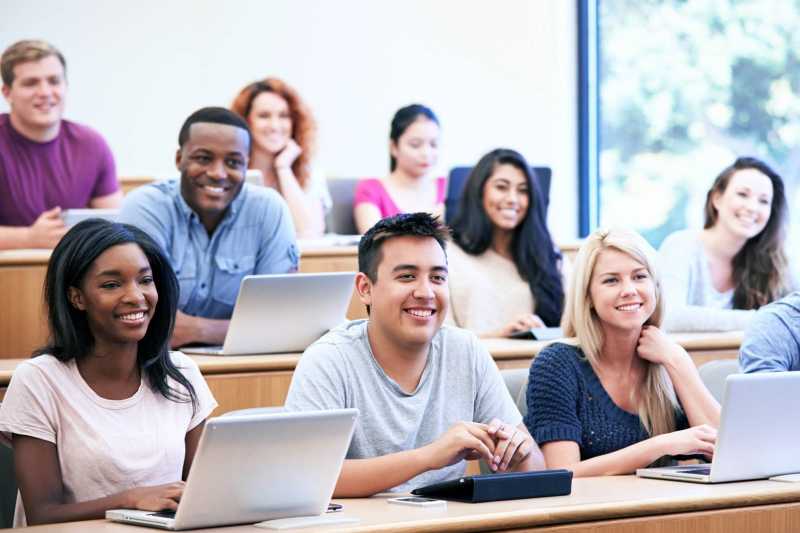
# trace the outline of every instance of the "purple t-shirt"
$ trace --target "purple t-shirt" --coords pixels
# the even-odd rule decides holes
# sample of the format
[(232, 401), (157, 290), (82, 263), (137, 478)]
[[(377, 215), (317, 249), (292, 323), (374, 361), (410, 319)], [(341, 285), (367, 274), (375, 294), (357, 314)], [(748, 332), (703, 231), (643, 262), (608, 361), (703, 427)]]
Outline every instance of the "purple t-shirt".
[(42, 212), (57, 206), (63, 209), (76, 208), (86, 208), (92, 198), (105, 196), (113, 193), (119, 189), (113, 155), (103, 138), (92, 129), (63, 119), (56, 139), (43, 143), (35, 142), (23, 136), (12, 128), (9, 114), (0, 114), (0, 226), (30, 226)]

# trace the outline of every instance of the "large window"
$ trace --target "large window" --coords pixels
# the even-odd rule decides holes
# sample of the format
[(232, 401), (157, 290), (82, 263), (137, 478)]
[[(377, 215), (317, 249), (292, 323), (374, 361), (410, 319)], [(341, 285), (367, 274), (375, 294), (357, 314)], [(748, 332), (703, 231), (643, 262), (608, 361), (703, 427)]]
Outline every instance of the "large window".
[[(682, 227), (701, 227), (705, 195), (716, 174), (741, 154), (762, 158), (775, 167), (786, 181), (790, 207), (799, 205), (796, 197), (800, 175), (800, 0), (582, 0), (581, 8), (593, 10), (594, 17), (582, 20), (584, 51), (595, 59), (597, 121), (592, 143), (587, 144), (581, 159), (596, 160), (594, 181), (583, 189), (596, 198), (583, 199), (582, 206), (597, 205), (597, 215), (590, 223), (637, 228), (655, 247), (671, 232)], [(592, 66), (592, 61), (584, 64), (583, 77)], [(593, 121), (583, 120), (582, 128), (590, 128)], [(596, 31), (596, 40), (585, 37)]]

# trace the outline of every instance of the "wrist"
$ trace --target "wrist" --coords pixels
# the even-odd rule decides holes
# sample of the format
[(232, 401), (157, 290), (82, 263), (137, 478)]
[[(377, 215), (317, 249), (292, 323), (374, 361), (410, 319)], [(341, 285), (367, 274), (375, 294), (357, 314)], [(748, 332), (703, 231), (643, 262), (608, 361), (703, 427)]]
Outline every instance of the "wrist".
[(21, 233), (21, 235), (24, 244), (23, 247), (32, 248), (38, 248), (38, 240), (36, 237), (36, 233), (33, 226), (28, 226), (30, 227), (25, 227)]
[(112, 502), (111, 508), (132, 509), (136, 509), (136, 502), (133, 496), (133, 489), (129, 489), (117, 494)]
[(435, 463), (434, 456), (435, 458), (435, 447), (434, 449), (435, 442), (429, 444), (413, 450), (411, 450), (412, 462), (417, 466), (416, 470), (422, 472), (437, 469), (438, 467)]
[(676, 344), (670, 352), (663, 365), (667, 368), (668, 372), (675, 371), (680, 371), (687, 363), (694, 366), (690, 356), (681, 346)]
[(667, 438), (667, 434), (660, 434), (650, 439), (652, 446), (652, 452), (648, 458), (649, 462), (651, 463), (661, 457), (666, 455), (670, 455), (672, 451)]

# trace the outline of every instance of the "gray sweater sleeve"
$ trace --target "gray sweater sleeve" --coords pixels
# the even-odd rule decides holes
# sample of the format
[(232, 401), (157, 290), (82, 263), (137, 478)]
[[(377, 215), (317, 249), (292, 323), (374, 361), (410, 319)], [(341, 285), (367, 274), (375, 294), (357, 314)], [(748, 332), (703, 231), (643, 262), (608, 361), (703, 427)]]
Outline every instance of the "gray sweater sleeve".
[(729, 331), (746, 329), (756, 311), (725, 309), (709, 306), (714, 288), (700, 275), (702, 267), (707, 269), (706, 260), (696, 236), (692, 232), (682, 231), (670, 235), (663, 243), (659, 251), (659, 264), (662, 280), (662, 297), (665, 303), (666, 313), (663, 327), (667, 331)]

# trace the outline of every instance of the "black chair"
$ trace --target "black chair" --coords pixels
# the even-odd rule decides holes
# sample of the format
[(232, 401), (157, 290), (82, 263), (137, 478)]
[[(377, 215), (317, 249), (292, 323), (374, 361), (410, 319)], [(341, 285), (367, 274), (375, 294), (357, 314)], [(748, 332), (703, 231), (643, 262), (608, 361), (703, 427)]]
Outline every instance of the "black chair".
[[(462, 190), (473, 167), (455, 167), (451, 169), (448, 179), (448, 184), (447, 193), (445, 201), (445, 223), (451, 224), (457, 212)], [(548, 167), (530, 167), (539, 184), (542, 195), (543, 193), (545, 208), (545, 214), (549, 203), (549, 193), (552, 174), (552, 170)]]
[(13, 453), (13, 448), (0, 443), (0, 528), (12, 528), (17, 494), (17, 488), (14, 470)]

